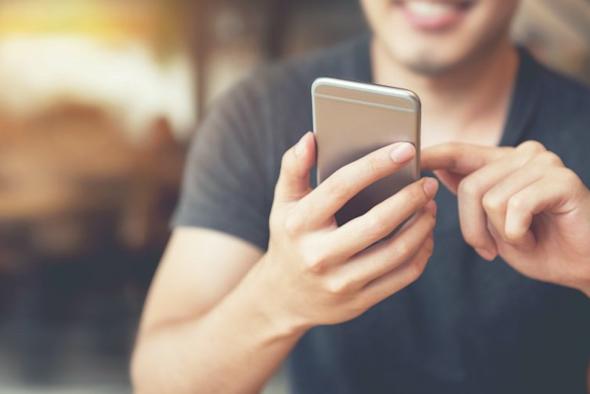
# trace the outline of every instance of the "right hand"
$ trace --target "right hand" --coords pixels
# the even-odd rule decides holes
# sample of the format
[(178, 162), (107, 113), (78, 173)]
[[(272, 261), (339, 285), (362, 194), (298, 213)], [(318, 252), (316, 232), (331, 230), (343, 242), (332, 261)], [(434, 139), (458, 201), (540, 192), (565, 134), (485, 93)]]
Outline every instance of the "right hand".
[[(371, 307), (417, 280), (422, 273), (433, 251), (433, 229), (435, 225), (436, 207), (433, 199), (438, 189), (437, 180), (430, 178), (421, 179), (373, 208), (366, 214), (338, 227), (334, 217), (335, 213), (356, 194), (379, 179), (392, 174), (409, 163), (416, 153), (412, 144), (401, 143), (378, 150), (340, 169), (314, 190), (310, 188), (309, 175), (315, 161), (315, 139), (311, 132), (284, 155), (270, 220), (270, 240), (268, 252), (252, 272), (254, 287), (272, 309), (273, 317), (286, 319), (295, 327), (306, 329), (319, 325), (342, 323), (358, 316)], [(411, 218), (393, 238), (387, 238), (392, 231)]]

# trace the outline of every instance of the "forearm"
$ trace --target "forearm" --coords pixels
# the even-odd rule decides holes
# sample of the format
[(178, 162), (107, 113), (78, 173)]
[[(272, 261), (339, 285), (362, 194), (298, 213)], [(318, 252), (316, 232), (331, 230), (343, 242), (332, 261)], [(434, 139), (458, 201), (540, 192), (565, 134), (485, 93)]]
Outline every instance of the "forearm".
[(133, 362), (133, 377), (136, 393), (253, 393), (259, 391), (286, 357), (303, 333), (303, 329), (295, 328), (275, 318), (266, 304), (273, 296), (258, 297), (249, 285), (240, 285), (212, 310), (198, 320), (169, 326), (146, 334), (139, 342)]

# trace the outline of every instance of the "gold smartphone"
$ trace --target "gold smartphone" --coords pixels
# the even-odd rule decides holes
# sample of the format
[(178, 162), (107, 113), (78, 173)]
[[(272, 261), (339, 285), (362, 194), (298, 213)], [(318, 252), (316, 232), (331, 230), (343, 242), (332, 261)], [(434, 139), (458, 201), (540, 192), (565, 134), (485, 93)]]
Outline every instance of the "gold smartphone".
[(420, 176), (420, 136), (421, 104), (417, 95), (409, 90), (384, 86), (327, 78), (319, 78), (312, 85), (313, 121), (317, 144), (317, 175), (318, 185), (342, 167), (378, 149), (397, 142), (408, 142), (414, 144), (418, 153), (414, 160), (398, 172), (376, 182), (361, 192), (345, 205), (336, 215), (337, 224), (341, 225), (352, 219), (362, 215), (378, 204), (390, 197), (408, 185), (418, 180)]

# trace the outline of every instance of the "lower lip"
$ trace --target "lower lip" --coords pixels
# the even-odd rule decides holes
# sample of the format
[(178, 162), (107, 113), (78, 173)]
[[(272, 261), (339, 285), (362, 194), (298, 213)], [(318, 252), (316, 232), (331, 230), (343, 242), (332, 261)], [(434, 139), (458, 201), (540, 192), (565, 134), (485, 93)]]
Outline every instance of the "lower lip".
[(396, 7), (400, 8), (404, 16), (412, 27), (418, 30), (433, 32), (447, 30), (451, 29), (459, 24), (464, 18), (470, 7), (454, 7), (453, 10), (440, 15), (427, 16), (412, 11), (410, 7), (406, 6), (405, 2), (395, 4)]

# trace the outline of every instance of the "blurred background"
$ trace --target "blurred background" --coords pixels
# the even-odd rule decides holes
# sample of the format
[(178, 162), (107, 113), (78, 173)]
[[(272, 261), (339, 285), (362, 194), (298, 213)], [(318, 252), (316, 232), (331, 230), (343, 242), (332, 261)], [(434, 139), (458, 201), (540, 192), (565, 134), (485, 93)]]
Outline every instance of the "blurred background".
[[(260, 64), (330, 45), (366, 30), (357, 0), (58, 0), (0, 0), (0, 391), (4, 393), (129, 393), (128, 362), (145, 294), (170, 232), (168, 222), (175, 205), (187, 146), (210, 102), (221, 92)], [(527, 46), (543, 61), (580, 79), (590, 81), (590, 0), (525, 0), (514, 29), (515, 39)], [(266, 391), (283, 393), (279, 379)]]

